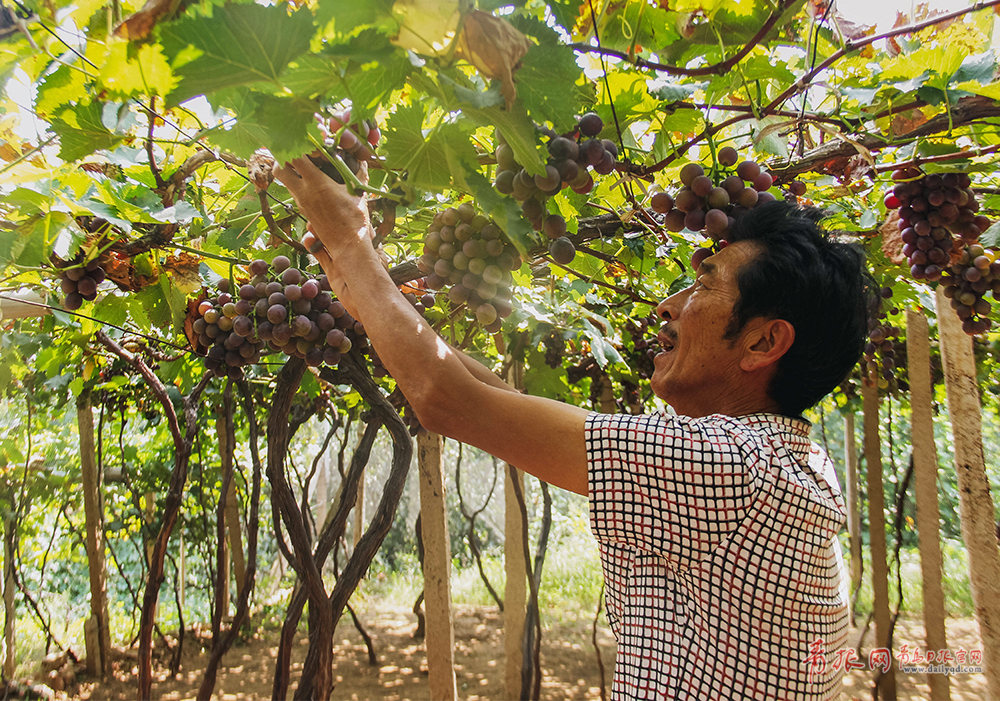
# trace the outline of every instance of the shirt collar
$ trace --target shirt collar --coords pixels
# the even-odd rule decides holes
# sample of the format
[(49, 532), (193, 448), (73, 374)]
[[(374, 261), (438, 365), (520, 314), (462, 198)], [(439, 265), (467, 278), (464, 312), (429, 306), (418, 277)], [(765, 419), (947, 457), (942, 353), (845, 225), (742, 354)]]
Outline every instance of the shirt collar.
[(748, 427), (780, 434), (781, 440), (799, 463), (805, 464), (808, 460), (811, 449), (810, 433), (811, 423), (802, 418), (769, 413), (755, 413), (734, 418)]

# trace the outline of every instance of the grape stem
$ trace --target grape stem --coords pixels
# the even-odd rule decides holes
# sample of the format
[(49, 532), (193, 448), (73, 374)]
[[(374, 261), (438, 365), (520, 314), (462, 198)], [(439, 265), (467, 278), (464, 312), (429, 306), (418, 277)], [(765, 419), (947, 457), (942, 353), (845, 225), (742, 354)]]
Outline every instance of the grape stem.
[(174, 243), (171, 247), (181, 251), (197, 255), (202, 257), (238, 265), (248, 265), (250, 261), (235, 257), (225, 256)]
[(565, 265), (559, 263), (546, 254), (539, 258), (544, 260), (566, 271), (580, 279), (592, 284), (612, 290), (620, 294), (627, 296), (634, 301), (654, 307), (658, 306), (658, 302), (651, 301), (644, 298), (634, 291), (612, 285), (582, 274)]
[(131, 335), (140, 337), (156, 343), (167, 345), (188, 354), (197, 355), (191, 348), (180, 346), (164, 339), (151, 336), (142, 333), (113, 323), (77, 312), (39, 302), (32, 301), (17, 297), (10, 297), (0, 293), (0, 299), (16, 302), (20, 304), (37, 307), (67, 314), (92, 321), (98, 324), (111, 327)]
[(984, 156), (995, 152), (1000, 151), (1000, 145), (993, 146), (976, 150), (968, 150), (951, 153), (932, 156), (914, 158), (910, 161), (899, 163), (888, 164), (875, 167), (874, 171), (878, 173), (899, 170), (910, 167), (918, 167), (922, 164), (967, 159)]
[[(398, 195), (365, 185), (357, 177), (338, 154), (330, 152), (310, 134), (310, 140), (318, 147), (321, 154), (336, 168), (343, 178), (350, 194), (355, 195), (359, 192), (363, 192), (391, 200), (395, 202), (400, 202), (402, 198)], [(346, 127), (343, 126), (335, 133), (335, 141)]]

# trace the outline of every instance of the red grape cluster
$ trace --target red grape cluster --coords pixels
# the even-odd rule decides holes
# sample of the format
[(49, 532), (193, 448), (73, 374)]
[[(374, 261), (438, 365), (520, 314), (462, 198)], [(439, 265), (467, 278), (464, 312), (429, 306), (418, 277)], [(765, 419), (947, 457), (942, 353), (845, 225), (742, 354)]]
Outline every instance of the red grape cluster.
[[(373, 122), (365, 121), (351, 125), (351, 112), (348, 110), (329, 118), (327, 123), (320, 123), (321, 131), (325, 132), (324, 145), (329, 154), (338, 154), (351, 171), (356, 174), (359, 170), (361, 161), (372, 161), (374, 157), (373, 149), (377, 146), (380, 140), (380, 132)], [(320, 156), (311, 156), (311, 160), (335, 182), (344, 183), (343, 176), (329, 160)], [(339, 137), (335, 138), (339, 130)]]
[(343, 355), (356, 346), (363, 348), (368, 345), (364, 329), (330, 293), (325, 276), (312, 277), (291, 266), (288, 257), (279, 255), (270, 264), (259, 259), (250, 263), (251, 280), (239, 287), (235, 296), (231, 294), (227, 279), (220, 282), (218, 296), (202, 301), (198, 306), (192, 328), (200, 346), (207, 348), (206, 367), (218, 376), (240, 376), (240, 367), (259, 362), (266, 345), (273, 350), (301, 358), (312, 368), (323, 363), (336, 367)]
[(951, 305), (961, 320), (963, 329), (967, 334), (972, 335), (985, 333), (991, 326), (991, 320), (987, 317), (993, 307), (985, 298), (986, 292), (992, 292), (994, 299), (1000, 299), (1000, 262), (996, 261), (996, 252), (986, 250), (980, 244), (971, 244), (965, 246), (953, 264), (941, 275), (940, 280), (944, 287), (944, 293), (951, 301)]
[(508, 144), (501, 142), (494, 153), (498, 164), (495, 186), (500, 193), (512, 196), (521, 203), (523, 214), (537, 231), (543, 231), (549, 240), (550, 255), (559, 263), (568, 264), (575, 255), (575, 248), (566, 235), (566, 221), (561, 215), (547, 213), (545, 199), (556, 194), (567, 186), (580, 195), (588, 193), (594, 188), (594, 179), (589, 169), (600, 175), (607, 175), (613, 172), (617, 164), (618, 148), (613, 141), (597, 138), (604, 126), (600, 116), (592, 112), (584, 115), (573, 130), (563, 135), (552, 134), (547, 146), (549, 154), (544, 173), (533, 175), (516, 162), (514, 151)]
[(428, 228), (424, 241), (423, 255), (417, 261), (418, 268), (426, 275), (425, 284), (429, 289), (440, 290), (450, 285), (448, 296), (453, 304), (465, 304), (487, 331), (493, 334), (500, 329), (501, 321), (512, 312), (512, 272), (523, 264), (520, 255), (498, 226), (477, 211), (471, 203), (466, 202), (437, 213)]
[(683, 187), (673, 196), (664, 191), (656, 192), (651, 199), (650, 205), (655, 212), (666, 215), (663, 223), (670, 231), (679, 232), (685, 229), (696, 232), (703, 231), (714, 240), (723, 240), (736, 219), (753, 207), (776, 199), (769, 191), (774, 179), (754, 161), (739, 161), (739, 154), (733, 147), (720, 148), (716, 156), (717, 166), (713, 171), (716, 181), (711, 178), (699, 163), (688, 163), (679, 171)]
[[(977, 215), (979, 205), (971, 188), (971, 180), (966, 173), (925, 174), (914, 168), (903, 168), (893, 172), (892, 178), (896, 183), (892, 191), (885, 196), (884, 203), (888, 209), (898, 208), (900, 236), (903, 244), (903, 254), (907, 257), (912, 277), (918, 280), (939, 281), (948, 267), (953, 252), (963, 241), (967, 244), (975, 243), (990, 224), (988, 217)], [(955, 241), (953, 234), (959, 236), (962, 241)]]
[(84, 256), (81, 252), (59, 269), (60, 281), (60, 287), (65, 296), (63, 304), (64, 308), (71, 311), (79, 309), (85, 301), (92, 301), (96, 299), (98, 285), (106, 279), (106, 272), (97, 259), (84, 263)]
[[(885, 311), (881, 311), (874, 317), (869, 319), (869, 334), (868, 341), (863, 352), (863, 380), (871, 386), (876, 385), (884, 389), (888, 387), (889, 382), (893, 380), (896, 366), (895, 361), (895, 346), (893, 338), (898, 338), (901, 334), (901, 329), (889, 322)], [(891, 298), (893, 290), (889, 287), (882, 287), (880, 293), (883, 300)]]

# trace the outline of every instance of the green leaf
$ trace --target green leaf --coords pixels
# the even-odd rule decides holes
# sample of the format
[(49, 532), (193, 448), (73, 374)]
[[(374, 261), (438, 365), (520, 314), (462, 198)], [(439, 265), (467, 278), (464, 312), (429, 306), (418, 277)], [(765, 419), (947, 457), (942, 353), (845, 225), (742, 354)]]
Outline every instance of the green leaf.
[(532, 46), (522, 60), (522, 66), (516, 73), (517, 95), (531, 117), (538, 122), (548, 121), (555, 125), (557, 130), (568, 129), (574, 124), (581, 109), (581, 94), (577, 84), (582, 79), (582, 70), (577, 63), (573, 50), (566, 46)]
[(532, 228), (524, 218), (520, 206), (513, 198), (502, 195), (493, 187), (492, 183), (479, 173), (475, 172), (467, 175), (467, 180), (479, 205), (507, 235), (516, 248), (524, 255), (535, 245)]
[(496, 127), (513, 151), (517, 162), (531, 174), (543, 174), (545, 167), (545, 163), (539, 152), (537, 135), (533, 125), (522, 104), (519, 100), (511, 111), (502, 110), (498, 108), (474, 109), (465, 109), (465, 114), (471, 117), (484, 126), (491, 125)]
[(349, 73), (345, 78), (345, 87), (352, 104), (352, 120), (365, 119), (373, 115), (377, 106), (390, 92), (403, 86), (407, 77), (412, 69), (412, 65), (404, 53), (397, 50), (392, 56), (386, 57), (378, 62), (370, 62)]
[(617, 350), (591, 322), (587, 318), (582, 318), (581, 321), (584, 329), (584, 333), (588, 338), (590, 342), (592, 352), (596, 361), (601, 368), (606, 367), (609, 362), (624, 362)]
[(331, 2), (318, 3), (317, 18), (317, 24), (324, 28), (332, 22), (334, 32), (339, 35), (354, 35), (364, 29), (373, 25), (379, 25), (389, 28), (395, 25), (392, 19), (392, 10), (393, 0), (365, 0), (358, 2), (347, 0), (338, 0)]
[(87, 93), (87, 77), (82, 71), (63, 65), (43, 78), (38, 87), (38, 95), (35, 105), (35, 111), (43, 119), (64, 105), (86, 101)]
[(1000, 247), (1000, 220), (990, 226), (987, 230), (980, 235), (979, 243), (985, 247), (989, 247), (993, 248)]
[(315, 148), (309, 136), (322, 140), (314, 114), (320, 110), (318, 103), (308, 99), (263, 95), (240, 88), (224, 93), (224, 105), (237, 114), (237, 122), (228, 130), (210, 132), (209, 137), (212, 143), (241, 157), (249, 157), (259, 148), (268, 148), (279, 163), (298, 157)]
[(161, 46), (157, 44), (144, 44), (136, 50), (133, 44), (125, 41), (112, 41), (109, 45), (106, 60), (100, 71), (100, 83), (109, 93), (123, 97), (129, 97), (135, 94), (154, 95), (165, 95), (174, 87), (177, 81), (164, 54)]
[(442, 124), (426, 133), (423, 131), (424, 107), (420, 104), (400, 107), (388, 120), (385, 144), (386, 165), (390, 168), (408, 171), (408, 182), (415, 187), (433, 189), (447, 187), (452, 184), (465, 189), (467, 173), (474, 172), (477, 168), (476, 152), (462, 126), (454, 123)]
[(961, 65), (951, 78), (951, 83), (960, 83), (966, 81), (975, 81), (982, 85), (991, 83), (997, 63), (995, 53), (991, 50), (978, 54), (966, 56)]
[[(262, 81), (278, 85), (280, 75), (291, 60), (309, 49), (314, 29), (311, 12), (303, 8), (289, 15), (284, 4), (267, 7), (255, 4), (231, 4), (215, 8), (211, 17), (189, 17), (161, 27), (161, 38), (165, 51), (172, 61), (175, 74), (181, 77), (180, 83), (169, 95), (170, 104), (178, 104), (191, 97), (238, 85)], [(196, 57), (182, 64), (184, 59), (192, 55), (188, 48), (193, 46)]]
[(308, 54), (297, 59), (284, 73), (282, 79), (283, 85), (295, 95), (306, 98), (314, 98), (331, 93), (332, 86), (340, 84), (342, 80), (342, 70), (334, 60), (325, 56)]
[(110, 294), (97, 301), (92, 310), (91, 315), (99, 320), (120, 326), (124, 325), (127, 319), (127, 314), (126, 309), (129, 305), (126, 299), (112, 294)]
[(501, 89), (503, 84), (499, 81), (493, 81), (487, 90), (483, 91), (470, 88), (461, 85), (445, 73), (442, 73), (438, 76), (442, 83), (450, 87), (456, 99), (477, 109), (497, 107), (502, 107), (505, 101)]
[[(172, 323), (172, 313), (162, 285), (158, 283), (150, 285), (132, 296), (139, 304), (133, 306), (133, 317), (146, 328), (155, 327), (163, 329)], [(161, 276), (161, 280), (167, 277)]]
[(101, 149), (109, 149), (123, 140), (124, 136), (114, 133), (105, 126), (102, 119), (105, 104), (95, 101), (85, 105), (79, 105), (61, 112), (51, 123), (52, 129), (59, 137), (60, 146), (59, 157), (66, 162), (73, 162)]

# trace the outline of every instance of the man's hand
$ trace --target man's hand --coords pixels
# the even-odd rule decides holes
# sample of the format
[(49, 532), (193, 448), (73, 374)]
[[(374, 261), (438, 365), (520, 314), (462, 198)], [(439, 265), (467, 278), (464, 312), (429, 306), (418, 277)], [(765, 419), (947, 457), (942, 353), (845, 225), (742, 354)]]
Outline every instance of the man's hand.
[[(273, 170), (273, 174), (292, 194), (302, 215), (309, 221), (313, 233), (326, 249), (328, 259), (334, 262), (343, 247), (363, 243), (369, 246), (374, 234), (371, 226), (366, 203), (362, 198), (350, 194), (346, 186), (334, 181), (326, 175), (307, 157), (301, 157)], [(357, 175), (360, 181), (366, 184), (368, 179), (367, 164), (363, 161)], [(325, 269), (326, 264), (320, 259)]]

